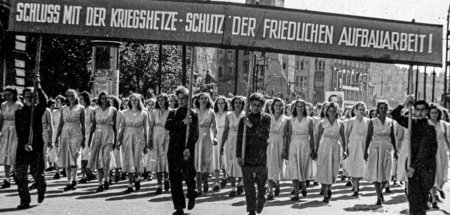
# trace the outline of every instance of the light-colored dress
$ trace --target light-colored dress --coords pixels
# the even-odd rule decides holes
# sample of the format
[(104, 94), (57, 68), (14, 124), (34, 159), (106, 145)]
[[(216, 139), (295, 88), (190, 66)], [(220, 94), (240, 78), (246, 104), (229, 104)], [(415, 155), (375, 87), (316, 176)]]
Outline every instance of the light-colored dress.
[(340, 127), (342, 123), (340, 120), (335, 120), (332, 126), (327, 118), (319, 122), (323, 129), (323, 133), (320, 142), (318, 150), (317, 171), (315, 178), (315, 181), (324, 184), (330, 185), (335, 183), (339, 169), (341, 161), (341, 155), (340, 134)]
[(282, 177), (284, 177), (284, 173), (283, 168), (284, 160), (282, 156), (284, 141), (284, 137), (286, 125), (289, 121), (286, 116), (282, 115), (276, 120), (274, 116), (275, 115), (271, 115), (271, 124), (270, 128), (269, 141), (268, 139), (269, 144), (267, 148), (267, 157), (268, 179), (271, 180), (281, 180)]
[(112, 147), (114, 143), (114, 117), (117, 111), (114, 107), (109, 107), (104, 110), (100, 107), (97, 107), (94, 111), (93, 115), (96, 125), (95, 130), (93, 134), (92, 141), (90, 149), (90, 154), (88, 164), (89, 169), (98, 169), (109, 168), (111, 156)]
[(167, 155), (170, 137), (169, 135), (169, 131), (165, 129), (166, 120), (169, 114), (170, 110), (163, 111), (159, 109), (155, 109), (152, 114), (153, 123), (154, 123), (152, 140), (153, 142), (153, 147), (152, 151), (154, 152), (154, 159), (151, 160), (154, 162), (152, 171), (159, 172), (168, 172), (168, 161)]
[[(89, 135), (91, 128), (91, 127), (93, 120), (93, 116), (94, 108), (91, 106), (87, 106), (89, 107), (85, 108), (85, 140), (88, 141), (89, 139)], [(82, 151), (81, 160), (89, 160), (90, 149), (87, 143), (86, 142), (85, 146)]]
[(214, 172), (213, 161), (213, 119), (215, 119), (215, 115), (213, 109), (209, 109), (203, 113), (198, 112), (199, 133), (199, 137), (195, 146), (195, 161), (194, 161), (197, 172), (202, 173), (210, 173)]
[(245, 116), (245, 112), (243, 110), (237, 117), (234, 111), (227, 113), (227, 117), (229, 124), (228, 134), (227, 139), (224, 146), (224, 154), (227, 160), (227, 167), (226, 171), (228, 176), (233, 177), (242, 177), (242, 171), (237, 161), (236, 152), (237, 137), (239, 121), (241, 118)]
[(17, 101), (11, 104), (7, 102), (3, 102), (1, 105), (1, 110), (0, 115), (1, 113), (2, 124), (0, 140), (0, 165), (14, 165), (16, 160), (16, 156), (18, 141), (15, 125), (15, 111), (23, 107), (23, 103)]
[[(52, 142), (54, 143), (56, 142), (57, 130), (59, 126), (60, 121), (61, 113), (59, 109), (53, 109), (51, 113), (52, 113), (53, 126), (54, 130), (52, 138)], [(48, 162), (53, 163), (57, 163), (58, 159), (59, 147), (56, 147), (54, 144), (54, 147), (50, 150), (49, 150), (47, 155), (48, 157)]]
[(123, 129), (122, 144), (122, 171), (129, 173), (135, 173), (140, 171), (146, 142), (144, 130), (147, 129), (148, 115), (146, 111), (139, 111), (135, 112), (129, 109), (123, 112), (121, 127)]
[(77, 160), (80, 154), (82, 139), (83, 141), (82, 127), (80, 119), (81, 119), (81, 115), (84, 109), (82, 105), (78, 104), (71, 108), (68, 106), (64, 106), (61, 108), (63, 120), (64, 124), (63, 125), (61, 134), (60, 138), (60, 147), (58, 157), (58, 166), (64, 168), (77, 166)]
[(42, 117), (42, 127), (43, 131), (42, 135), (44, 143), (43, 152), (45, 156), (44, 157), (44, 162), (45, 168), (48, 168), (48, 154), (47, 150), (49, 142), (51, 142), (51, 131), (53, 131), (53, 123), (51, 110), (47, 108)]
[(364, 154), (368, 129), (368, 124), (369, 126), (370, 119), (363, 117), (361, 121), (354, 117), (348, 121), (348, 129), (352, 129), (350, 131), (348, 143), (349, 154), (347, 158), (347, 167), (348, 177), (361, 178), (364, 176), (365, 165)]
[[(122, 166), (122, 151), (120, 147), (118, 148), (114, 148), (116, 149), (112, 150), (111, 154), (110, 169), (114, 169), (121, 168)], [(116, 122), (116, 132), (120, 132), (121, 125), (123, 117), (123, 111), (117, 111)]]
[(447, 135), (447, 127), (446, 123), (442, 120), (435, 124), (438, 145), (436, 157), (436, 175), (435, 182), (434, 186), (440, 189), (442, 189), (443, 185), (447, 182), (448, 174), (448, 162), (449, 162), (447, 153), (448, 151), (447, 140), (448, 142)]
[(297, 117), (290, 118), (290, 122), (292, 130), (291, 137), (291, 141), (289, 147), (287, 170), (286, 177), (292, 180), (306, 181), (312, 178), (313, 176), (312, 160), (310, 156), (311, 149), (310, 142), (310, 129), (309, 125), (312, 123), (313, 119), (309, 117), (303, 117), (300, 123)]
[(369, 155), (366, 166), (366, 170), (364, 176), (364, 180), (371, 182), (382, 182), (390, 180), (392, 164), (392, 151), (393, 147), (391, 141), (391, 128), (393, 125), (393, 120), (389, 118), (386, 118), (384, 124), (377, 118), (372, 118), (373, 126), (373, 134), (372, 140), (370, 144), (369, 151)]
[(217, 113), (216, 112), (215, 117), (217, 128), (217, 133), (216, 137), (218, 145), (213, 145), (213, 167), (215, 170), (226, 169), (225, 158), (225, 156), (220, 156), (220, 148), (221, 148), (220, 144), (222, 143), (222, 138), (225, 124), (225, 120), (227, 115), (226, 111), (221, 114)]

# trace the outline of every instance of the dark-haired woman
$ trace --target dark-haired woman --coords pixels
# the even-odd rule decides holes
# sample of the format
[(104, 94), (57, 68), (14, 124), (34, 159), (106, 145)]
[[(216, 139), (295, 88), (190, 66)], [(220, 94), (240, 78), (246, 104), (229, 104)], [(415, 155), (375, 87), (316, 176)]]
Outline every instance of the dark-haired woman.
[[(324, 196), (323, 202), (328, 203), (332, 195), (331, 186), (335, 183), (339, 169), (341, 157), (341, 146), (345, 154), (346, 145), (345, 138), (345, 129), (343, 123), (338, 118), (338, 106), (334, 103), (330, 103), (325, 109), (325, 114), (326, 118), (319, 123), (319, 131), (316, 149), (317, 155), (317, 171), (315, 180), (322, 184)], [(344, 159), (346, 156), (344, 153)]]
[(133, 183), (136, 191), (139, 191), (141, 186), (140, 179), (142, 156), (147, 153), (148, 145), (147, 146), (148, 116), (147, 111), (144, 111), (144, 106), (140, 94), (135, 93), (130, 96), (129, 109), (123, 112), (123, 117), (119, 134), (118, 139), (120, 141), (119, 145), (122, 145), (122, 171), (128, 173), (129, 184), (127, 190), (124, 192), (128, 193), (133, 192)]
[[(234, 197), (243, 193), (244, 189), (242, 182), (242, 172), (241, 168), (238, 163), (236, 155), (236, 147), (238, 127), (240, 119), (245, 116), (245, 111), (243, 111), (245, 104), (244, 97), (240, 96), (237, 96), (232, 99), (230, 107), (232, 111), (228, 112), (225, 121), (224, 131), (223, 133), (221, 147), (221, 153), (226, 161), (226, 168), (227, 174), (230, 178), (231, 182), (232, 190), (229, 195), (229, 197)], [(237, 182), (237, 192), (236, 189), (236, 180)]]
[[(228, 109), (228, 104), (225, 97), (219, 96), (214, 105), (215, 119), (217, 126), (217, 143), (220, 143), (213, 146), (213, 161), (215, 181), (215, 185), (212, 191), (218, 191), (226, 186), (227, 181), (226, 176), (226, 171), (225, 159), (220, 154), (221, 145), (223, 133), (225, 124), (225, 120), (227, 115)], [(220, 171), (224, 172), (223, 173), (223, 178), (219, 186)]]
[[(212, 103), (211, 99), (208, 94), (204, 93), (200, 93), (197, 98), (196, 103), (198, 110), (199, 137), (195, 146), (195, 161), (194, 161), (197, 172), (197, 192), (199, 196), (203, 193), (207, 193), (209, 189), (208, 184), (208, 180), (209, 174), (214, 172), (213, 165), (213, 145), (217, 145), (217, 141), (216, 137), (217, 133), (215, 117), (215, 114), (211, 107)], [(203, 191), (201, 188), (203, 182)]]
[(157, 103), (156, 101), (155, 110), (153, 110), (150, 123), (150, 141), (150, 148), (153, 152), (154, 156), (154, 162), (152, 171), (156, 172), (156, 175), (158, 187), (155, 193), (157, 195), (162, 194), (162, 189), (163, 181), (164, 179), (164, 187), (165, 191), (169, 191), (168, 164), (167, 155), (170, 137), (169, 135), (169, 131), (164, 128), (165, 124), (170, 111), (169, 106), (168, 95), (164, 93), (156, 97)]
[(378, 117), (372, 118), (369, 124), (367, 137), (366, 140), (365, 153), (364, 158), (367, 162), (366, 170), (364, 174), (364, 179), (370, 182), (374, 183), (377, 196), (377, 205), (381, 205), (384, 200), (382, 190), (391, 178), (392, 154), (392, 149), (394, 149), (394, 156), (397, 160), (397, 152), (393, 124), (393, 119), (387, 118), (388, 104), (385, 102), (380, 102), (377, 106), (377, 111)]
[(99, 185), (96, 191), (101, 192), (109, 189), (109, 170), (110, 166), (111, 152), (113, 148), (114, 142), (116, 135), (116, 131), (115, 127), (117, 112), (116, 108), (111, 107), (110, 103), (109, 98), (106, 92), (99, 93), (98, 106), (93, 113), (93, 119), (89, 137), (89, 146), (91, 149), (90, 159), (87, 166), (91, 169), (97, 169), (98, 175), (98, 181)]
[(306, 104), (303, 100), (299, 100), (292, 105), (293, 111), (292, 117), (289, 121), (288, 126), (288, 133), (289, 137), (284, 148), (284, 154), (288, 161), (286, 172), (286, 177), (293, 181), (294, 195), (291, 199), (293, 201), (299, 201), (299, 189), (302, 189), (302, 196), (306, 197), (307, 193), (306, 186), (306, 181), (313, 177), (312, 160), (315, 154), (314, 147), (314, 124), (313, 119), (307, 116)]
[[(274, 98), (272, 104), (271, 111), (274, 115), (271, 115), (271, 121), (269, 139), (269, 144), (267, 148), (267, 161), (268, 179), (268, 183), (269, 193), (266, 200), (273, 200), (274, 196), (278, 196), (280, 192), (280, 180), (284, 175), (283, 171), (284, 159), (282, 155), (285, 142), (288, 137), (288, 133), (286, 131), (286, 125), (288, 121), (288, 117), (283, 115), (284, 107), (284, 101), (278, 98)], [(275, 186), (275, 192), (273, 189)]]
[(6, 101), (1, 103), (0, 120), (0, 126), (1, 130), (0, 135), (0, 164), (4, 165), (5, 173), (5, 178), (1, 187), (1, 189), (8, 188), (10, 187), (10, 178), (11, 166), (14, 166), (16, 159), (16, 155), (18, 140), (16, 132), (15, 123), (15, 111), (23, 107), (23, 105), (18, 99), (18, 93), (16, 88), (12, 86), (7, 86), (4, 90), (4, 97)]
[(60, 150), (58, 156), (58, 166), (66, 169), (68, 183), (64, 189), (66, 191), (71, 190), (75, 190), (77, 185), (76, 178), (77, 180), (77, 160), (81, 152), (81, 148), (84, 147), (85, 141), (85, 111), (83, 106), (79, 104), (79, 97), (77, 91), (70, 89), (65, 93), (68, 99), (68, 105), (62, 107), (61, 112), (60, 123), (58, 127), (58, 132), (57, 132), (55, 145), (58, 145), (58, 141), (60, 141)]

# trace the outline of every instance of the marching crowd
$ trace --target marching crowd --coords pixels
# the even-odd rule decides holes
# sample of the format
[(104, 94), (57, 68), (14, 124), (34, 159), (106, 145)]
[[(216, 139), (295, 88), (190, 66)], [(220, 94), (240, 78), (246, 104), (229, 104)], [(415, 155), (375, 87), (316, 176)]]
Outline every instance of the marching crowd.
[[(383, 192), (390, 192), (390, 183), (404, 183), (405, 194), (409, 196), (411, 214), (424, 214), (430, 200), (432, 208), (438, 208), (439, 197), (446, 198), (442, 188), (448, 177), (448, 151), (450, 147), (450, 127), (448, 111), (444, 108), (421, 101), (414, 102), (410, 96), (398, 107), (392, 110), (386, 102), (379, 102), (374, 110), (369, 110), (363, 102), (356, 103), (353, 107), (342, 110), (334, 102), (315, 105), (301, 99), (288, 103), (279, 98), (267, 98), (256, 92), (248, 98), (241, 96), (227, 97), (219, 96), (213, 100), (208, 92), (193, 95), (192, 102), (188, 101), (189, 91), (183, 87), (177, 88), (173, 94), (163, 93), (147, 100), (137, 93), (121, 99), (103, 92), (93, 99), (89, 93), (70, 89), (64, 94), (48, 100), (38, 84), (35, 88), (38, 104), (34, 110), (37, 115), (33, 136), (41, 145), (33, 142), (34, 153), (24, 150), (24, 145), (28, 142), (30, 121), (24, 111), (33, 105), (31, 101), (33, 89), (24, 92), (22, 102), (15, 87), (9, 86), (3, 89), (4, 101), (1, 105), (0, 124), (0, 162), (6, 169), (1, 189), (11, 187), (11, 177), (17, 183), (21, 201), (19, 208), (24, 209), (30, 207), (29, 189), (38, 189), (38, 202), (44, 201), (46, 185), (43, 177), (44, 165), (47, 170), (55, 170), (54, 180), (62, 176), (68, 178), (64, 191), (76, 190), (78, 184), (98, 179), (97, 193), (107, 191), (114, 181), (128, 180), (127, 193), (141, 190), (141, 181), (156, 176), (158, 186), (156, 194), (171, 190), (176, 214), (182, 214), (186, 205), (182, 188), (182, 180), (186, 180), (188, 204), (188, 210), (195, 207), (195, 198), (210, 192), (209, 181), (213, 181), (212, 191), (216, 192), (231, 184), (230, 198), (245, 194), (248, 214), (261, 213), (265, 202), (272, 200), (280, 194), (280, 181), (292, 181), (292, 202), (307, 197), (309, 184), (320, 184), (324, 203), (329, 201), (340, 170), (353, 188), (353, 197), (358, 198), (360, 181), (367, 181), (374, 184), (376, 193), (376, 205), (383, 205)], [(408, 142), (408, 114), (413, 114), (412, 139)], [(34, 177), (34, 183), (28, 188), (28, 172)], [(414, 105), (413, 113), (408, 112), (407, 105)], [(192, 104), (192, 111), (188, 117), (188, 104)], [(31, 160), (42, 157), (42, 163)]]

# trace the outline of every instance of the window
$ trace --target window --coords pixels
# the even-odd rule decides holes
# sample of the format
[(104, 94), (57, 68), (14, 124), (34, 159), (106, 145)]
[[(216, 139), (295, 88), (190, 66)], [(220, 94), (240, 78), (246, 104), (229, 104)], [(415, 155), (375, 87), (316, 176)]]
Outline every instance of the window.
[(296, 70), (299, 70), (299, 61), (296, 61)]
[(303, 70), (304, 70), (304, 63), (303, 59), (300, 63), (300, 69)]

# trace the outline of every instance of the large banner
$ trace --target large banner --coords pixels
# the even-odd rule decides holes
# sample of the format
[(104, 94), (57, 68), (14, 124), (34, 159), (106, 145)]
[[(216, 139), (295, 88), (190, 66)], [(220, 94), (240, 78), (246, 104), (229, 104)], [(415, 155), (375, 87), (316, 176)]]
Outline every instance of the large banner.
[(394, 63), (405, 63), (424, 64), (440, 66), (442, 62), (442, 26), (437, 25), (413, 23), (298, 10), (227, 3), (201, 3), (166, 1), (130, 0), (12, 0), (9, 23), (9, 30), (14, 32), (54, 34), (130, 40), (160, 41), (173, 44), (185, 44), (246, 49), (295, 54)]

